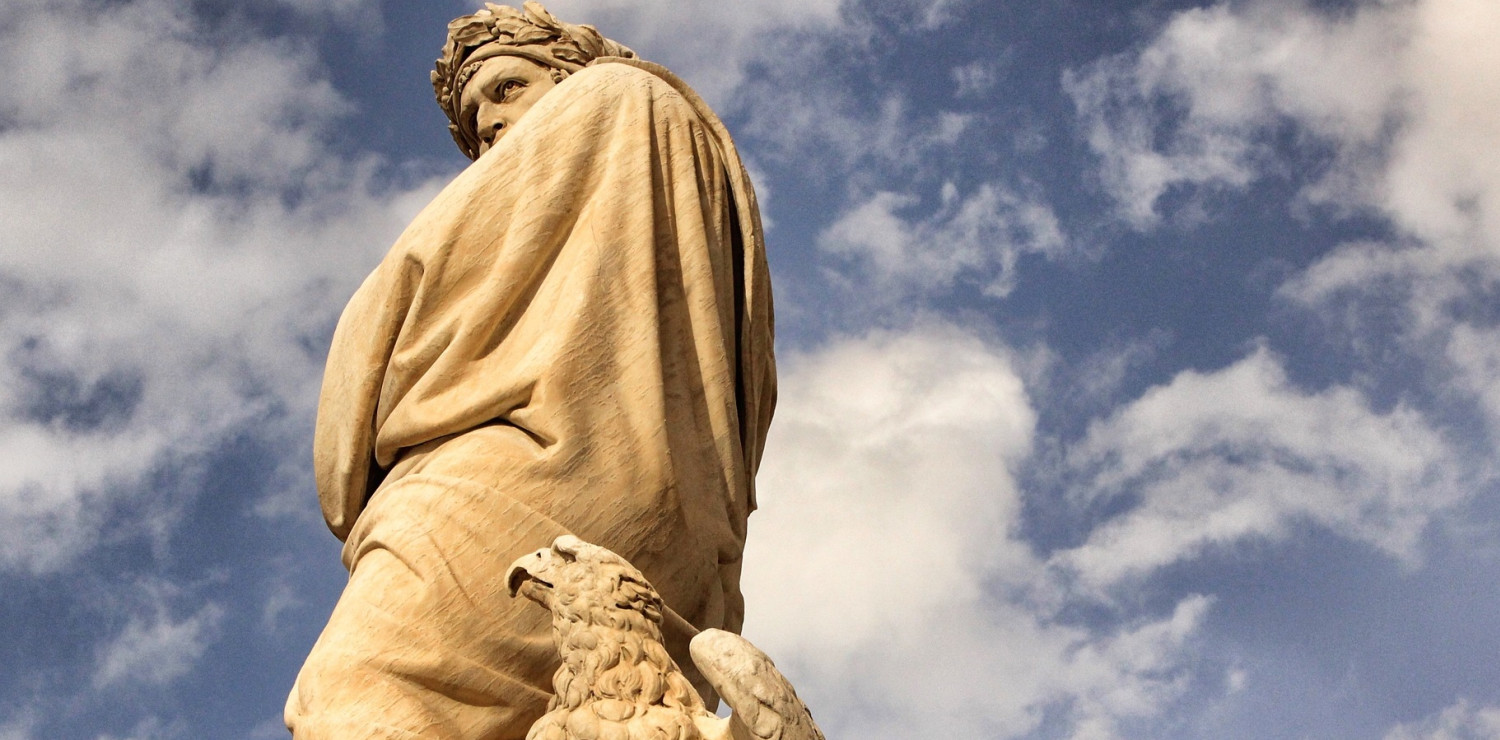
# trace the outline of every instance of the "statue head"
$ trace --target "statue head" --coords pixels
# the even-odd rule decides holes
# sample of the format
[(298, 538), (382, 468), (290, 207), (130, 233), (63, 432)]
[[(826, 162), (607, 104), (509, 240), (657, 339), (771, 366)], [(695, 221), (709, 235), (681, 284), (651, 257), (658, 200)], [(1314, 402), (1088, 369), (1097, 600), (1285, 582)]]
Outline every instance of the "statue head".
[(635, 57), (632, 50), (603, 36), (592, 26), (567, 24), (558, 20), (537, 2), (526, 1), (522, 10), (490, 3), (474, 14), (461, 17), (449, 23), (447, 41), (431, 77), (438, 102), (450, 122), (449, 128), (457, 145), (470, 159), (476, 159), (552, 86), (597, 58), (609, 56)]

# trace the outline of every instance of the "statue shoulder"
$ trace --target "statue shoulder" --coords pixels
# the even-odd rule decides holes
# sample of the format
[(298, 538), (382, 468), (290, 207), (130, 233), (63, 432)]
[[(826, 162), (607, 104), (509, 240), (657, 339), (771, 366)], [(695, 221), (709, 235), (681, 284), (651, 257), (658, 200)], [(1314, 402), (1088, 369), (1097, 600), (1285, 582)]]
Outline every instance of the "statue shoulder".
[[(590, 81), (590, 86), (597, 85), (607, 90), (649, 90), (654, 101), (670, 101), (686, 113), (691, 113), (708, 125), (722, 148), (733, 149), (733, 144), (728, 131), (717, 115), (703, 98), (685, 81), (661, 65), (634, 58), (602, 57), (591, 62), (589, 66), (572, 76), (581, 78), (579, 82)], [(737, 154), (732, 156), (738, 166)]]
[(690, 88), (661, 66), (632, 59), (606, 57), (571, 75), (559, 89), (571, 89), (571, 96), (589, 96), (607, 99), (644, 94), (654, 100), (682, 100), (688, 103), (688, 108), (697, 108), (693, 103), (696, 95), (690, 96), (683, 93)]

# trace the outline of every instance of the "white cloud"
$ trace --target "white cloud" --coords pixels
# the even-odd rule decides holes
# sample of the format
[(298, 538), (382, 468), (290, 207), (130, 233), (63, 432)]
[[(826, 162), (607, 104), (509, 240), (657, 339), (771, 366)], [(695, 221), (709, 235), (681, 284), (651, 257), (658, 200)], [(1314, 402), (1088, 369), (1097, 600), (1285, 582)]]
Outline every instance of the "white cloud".
[(173, 620), (164, 604), (158, 603), (153, 614), (147, 617), (131, 619), (122, 632), (103, 647), (92, 683), (97, 688), (128, 684), (162, 685), (178, 679), (190, 672), (207, 648), (217, 637), (219, 623), (226, 612), (219, 605), (210, 603), (183, 620)]
[(889, 192), (880, 192), (840, 216), (819, 238), (819, 249), (851, 260), (868, 287), (894, 300), (912, 293), (930, 294), (946, 290), (962, 279), (979, 283), (986, 294), (1003, 298), (1014, 288), (1016, 262), (1022, 253), (1033, 252), (1056, 255), (1066, 247), (1056, 216), (1045, 203), (994, 184), (984, 184), (965, 198), (951, 182), (942, 188), (940, 207), (928, 217), (914, 222), (898, 213), (917, 204), (916, 198)]
[[(994, 550), (1008, 540), (986, 541), (1014, 526), (1019, 500), (1010, 469), (1029, 452), (1035, 416), (1006, 356), (951, 327), (935, 324), (904, 334), (876, 334), (866, 339), (837, 342), (812, 356), (785, 358), (777, 417), (760, 478), (765, 510), (756, 515), (758, 525), (786, 514), (807, 525), (795, 531), (806, 540), (781, 540), (794, 553), (849, 550), (880, 557), (866, 569), (840, 574), (836, 558), (812, 562), (833, 567), (828, 573), (797, 569), (804, 578), (783, 588), (849, 589), (835, 600), (869, 607), (854, 617), (881, 621), (882, 609), (875, 608), (890, 586), (929, 584), (911, 596), (913, 606), (936, 606), (955, 596), (976, 597), (965, 571), (985, 567), (987, 558), (1026, 559), (1020, 544), (1011, 542), (1009, 552)], [(832, 623), (810, 631), (827, 633), (815, 639), (874, 634), (893, 625), (852, 626), (841, 613), (823, 613)], [(840, 531), (839, 522), (856, 518), (861, 526)], [(936, 541), (945, 541), (941, 549), (928, 549)], [(983, 544), (976, 553), (967, 546)]]
[(1125, 512), (1095, 528), (1081, 546), (1055, 554), (1051, 561), (1093, 588), (1106, 588), (1202, 553), (1207, 547), (1231, 545), (1254, 539), (1285, 539), (1297, 523), (1312, 523), (1409, 561), (1417, 559), (1419, 536), (1432, 517), (1463, 499), (1460, 468), (1443, 439), (1416, 412), (1399, 404), (1385, 413), (1373, 409), (1358, 391), (1338, 385), (1315, 393), (1293, 387), (1275, 357), (1262, 348), (1228, 368), (1211, 373), (1185, 372), (1094, 424), (1068, 455), (1068, 466), (1083, 475), (1078, 494), (1084, 501), (1129, 494), (1140, 499)]
[[(1138, 51), (1101, 60), (1064, 78), (1094, 150), (1102, 160), (1102, 178), (1126, 219), (1144, 229), (1159, 220), (1162, 196), (1172, 189), (1241, 188), (1264, 177), (1287, 177), (1304, 187), (1295, 206), (1306, 214), (1341, 215), (1352, 212), (1380, 217), (1391, 227), (1391, 239), (1339, 245), (1281, 286), (1278, 296), (1330, 326), (1325, 336), (1352, 349), (1378, 375), (1393, 352), (1409, 357), (1432, 377), (1444, 379), (1441, 394), (1466, 393), (1494, 430), (1500, 430), (1500, 398), (1493, 381), (1496, 360), (1486, 348), (1496, 329), (1489, 309), (1500, 286), (1500, 147), (1500, 46), (1488, 41), (1500, 34), (1500, 5), (1488, 0), (1409, 0), (1365, 4), (1339, 11), (1319, 10), (1300, 0), (1264, 0), (1183, 11)], [(1304, 174), (1287, 157), (1286, 140), (1296, 140), (1299, 158), (1312, 150), (1332, 154), (1323, 169)]]
[(1093, 150), (1104, 159), (1103, 178), (1127, 218), (1142, 227), (1155, 221), (1157, 200), (1171, 187), (1178, 184), (1242, 187), (1273, 165), (1258, 136), (1288, 116), (1317, 134), (1346, 145), (1351, 156), (1375, 144), (1394, 114), (1402, 88), (1399, 51), (1409, 34), (1408, 2), (1365, 7), (1343, 16), (1324, 15), (1295, 2), (1260, 2), (1238, 8), (1225, 4), (1181, 12), (1140, 52), (1111, 57), (1065, 75), (1064, 86), (1076, 104)]
[(774, 656), (793, 679), (831, 737), (1016, 737), (1037, 729), (1049, 710), (1078, 737), (1110, 736), (1121, 719), (1154, 716), (1177, 697), (1191, 677), (1192, 640), (1210, 602), (1189, 596), (1170, 614), (1135, 618), (1117, 627), (1091, 630), (1058, 621), (1060, 590), (1018, 532), (1021, 497), (1012, 471), (1030, 453), (1035, 416), (1008, 352), (949, 325), (925, 324), (910, 330), (837, 340), (817, 351), (783, 358), (780, 406), (759, 479), (762, 509), (753, 517), (744, 579), (750, 611), (746, 633)]
[[(94, 543), (118, 501), (133, 500), (159, 531), (194, 490), (195, 461), (233, 435), (256, 435), (274, 444), (303, 443), (321, 368), (320, 349), (308, 343), (321, 337), (361, 277), (426, 194), (371, 193), (368, 162), (343, 162), (326, 153), (325, 132), (347, 107), (315, 70), (313, 55), (279, 42), (252, 39), (210, 40), (189, 16), (167, 0), (139, 0), (99, 9), (84, 2), (22, 0), (0, 11), (0, 63), (14, 83), (0, 90), (0, 166), (12, 175), (0, 182), (0, 220), (6, 224), (7, 248), (0, 252), (0, 314), (0, 445), (9, 453), (0, 477), (0, 530), (37, 532), (0, 545), (0, 569), (46, 570), (63, 567)], [(180, 473), (180, 490), (143, 489), (153, 470), (170, 466)]]
[(1500, 737), (1500, 707), (1492, 706), (1477, 707), (1466, 700), (1460, 700), (1454, 704), (1435, 714), (1420, 721), (1399, 725), (1393, 728), (1384, 736), (1384, 740), (1493, 740)]
[(1066, 76), (1065, 86), (1075, 100), (1094, 149), (1104, 160), (1104, 179), (1130, 219), (1143, 226), (1156, 218), (1156, 203), (1167, 188), (1180, 184), (1240, 187), (1283, 166), (1264, 156), (1265, 136), (1286, 122), (1334, 149), (1338, 160), (1329, 174), (1305, 193), (1309, 199), (1379, 209), (1402, 229), (1426, 240), (1462, 239), (1480, 233), (1493, 250), (1500, 247), (1500, 155), (1491, 144), (1500, 136), (1500, 47), (1485, 41), (1500, 31), (1500, 7), (1487, 0), (1416, 0), (1362, 5), (1347, 12), (1321, 12), (1299, 2), (1261, 2), (1190, 10), (1180, 13), (1140, 52), (1109, 58)]

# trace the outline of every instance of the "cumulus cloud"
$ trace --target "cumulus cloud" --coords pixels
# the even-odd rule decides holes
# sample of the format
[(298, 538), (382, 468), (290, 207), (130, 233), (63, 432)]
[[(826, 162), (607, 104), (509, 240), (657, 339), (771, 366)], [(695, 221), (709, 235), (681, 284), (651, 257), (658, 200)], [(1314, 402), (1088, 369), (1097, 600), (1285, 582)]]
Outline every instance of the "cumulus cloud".
[(920, 221), (902, 217), (900, 212), (918, 204), (914, 197), (882, 191), (842, 215), (819, 236), (819, 249), (852, 262), (863, 284), (896, 299), (912, 292), (930, 294), (948, 289), (961, 279), (977, 282), (988, 296), (1005, 297), (1014, 288), (1016, 262), (1021, 254), (1031, 252), (1055, 255), (1062, 251), (1066, 243), (1055, 215), (1047, 204), (994, 184), (984, 184), (966, 197), (961, 197), (956, 186), (949, 182), (942, 187), (940, 208)]
[[(166, 0), (140, 0), (101, 8), (86, 3), (22, 0), (0, 9), (0, 62), (14, 81), (0, 92), (0, 166), (13, 175), (0, 182), (0, 219), (8, 225), (1, 257), (0, 444), (12, 454), (0, 475), (0, 529), (38, 533), (0, 545), (0, 568), (42, 571), (64, 567), (93, 544), (122, 501), (133, 501), (146, 530), (166, 528), (193, 489), (196, 461), (234, 435), (302, 442), (321, 365), (321, 338), (358, 280), (420, 202), (420, 194), (372, 192), (369, 162), (343, 162), (328, 153), (324, 137), (347, 106), (315, 70), (314, 57), (284, 42), (240, 38), (218, 39)], [(130, 521), (115, 519), (110, 526), (129, 530)], [(170, 466), (176, 477), (151, 475)]]
[(1400, 404), (1386, 412), (1374, 410), (1358, 391), (1341, 385), (1311, 393), (1291, 385), (1275, 356), (1263, 348), (1229, 367), (1212, 373), (1187, 371), (1093, 424), (1083, 439), (1069, 451), (1067, 466), (1084, 474), (1075, 494), (1082, 504), (1127, 495), (1139, 502), (1091, 531), (1083, 545), (1054, 554), (1052, 562), (1091, 588), (1107, 588), (1203, 553), (1204, 549), (1257, 539), (1284, 540), (1298, 523), (1311, 523), (1411, 562), (1419, 556), (1418, 539), (1431, 518), (1464, 498), (1460, 469), (1443, 438), (1416, 412)]
[(927, 324), (913, 329), (838, 340), (814, 352), (783, 358), (780, 407), (759, 479), (762, 508), (753, 518), (744, 579), (750, 612), (745, 633), (769, 650), (795, 679), (831, 737), (1016, 737), (1038, 729), (1048, 714), (1074, 737), (1108, 736), (1124, 719), (1155, 716), (1177, 698), (1191, 677), (1192, 641), (1211, 602), (1189, 595), (1168, 614), (1139, 616), (1098, 630), (1069, 624), (1058, 617), (1063, 593), (1018, 533), (1022, 497), (1013, 471), (1030, 452), (1036, 416), (1008, 351), (949, 325)]
[(1384, 740), (1488, 740), (1500, 736), (1500, 707), (1490, 706), (1477, 707), (1467, 700), (1461, 700), (1440, 712), (1416, 722), (1403, 724), (1394, 727), (1384, 736)]

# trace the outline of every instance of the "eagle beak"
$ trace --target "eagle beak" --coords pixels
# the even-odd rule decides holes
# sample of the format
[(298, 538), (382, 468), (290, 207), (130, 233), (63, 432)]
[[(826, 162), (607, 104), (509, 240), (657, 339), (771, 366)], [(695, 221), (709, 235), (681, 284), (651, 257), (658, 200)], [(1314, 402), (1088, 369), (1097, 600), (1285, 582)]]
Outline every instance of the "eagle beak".
[(506, 583), (511, 596), (515, 597), (518, 593), (544, 606), (548, 606), (545, 600), (546, 594), (550, 594), (553, 585), (540, 576), (550, 570), (551, 562), (551, 548), (544, 548), (515, 560), (508, 568), (506, 574)]
[(512, 598), (519, 594), (551, 609), (550, 599), (556, 578), (555, 569), (576, 561), (583, 550), (592, 546), (572, 535), (561, 535), (555, 539), (552, 545), (538, 550), (519, 558), (510, 565), (506, 573), (506, 583)]

